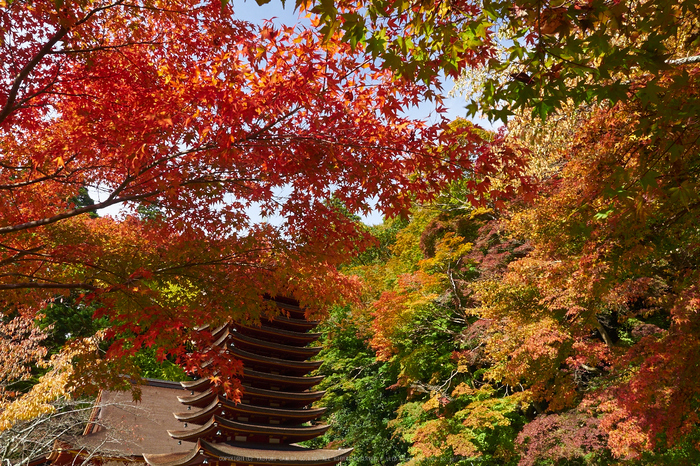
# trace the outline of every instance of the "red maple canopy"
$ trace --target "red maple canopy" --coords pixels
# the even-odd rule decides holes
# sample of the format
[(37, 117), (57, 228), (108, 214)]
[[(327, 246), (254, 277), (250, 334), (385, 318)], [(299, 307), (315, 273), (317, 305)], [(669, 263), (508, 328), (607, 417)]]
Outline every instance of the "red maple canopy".
[[(429, 196), (433, 189), (473, 168), (472, 160), (480, 156), (482, 170), (493, 170), (490, 147), (469, 126), (458, 128), (409, 120), (401, 113), (424, 98), (426, 87), (394, 76), (357, 48), (301, 27), (261, 28), (236, 19), (218, 0), (79, 1), (8, 2), (0, 11), (0, 61), (3, 71), (0, 94), (0, 297), (4, 308), (20, 310), (31, 319), (46, 300), (73, 289), (83, 299), (96, 299), (114, 325), (107, 338), (118, 337), (109, 354), (117, 356), (154, 344), (179, 356), (192, 328), (232, 318), (254, 321), (260, 311), (260, 295), (292, 294), (307, 306), (321, 308), (350, 292), (353, 282), (336, 274), (334, 265), (367, 242), (366, 233), (343, 212), (366, 212), (373, 202), (386, 213), (404, 212), (412, 201)], [(140, 208), (141, 215), (122, 219), (90, 218), (89, 211), (117, 204)], [(279, 228), (250, 219), (250, 206), (286, 219)], [(78, 193), (87, 186), (100, 192), (97, 203), (85, 206)], [(207, 354), (189, 363), (195, 366), (215, 356)]]

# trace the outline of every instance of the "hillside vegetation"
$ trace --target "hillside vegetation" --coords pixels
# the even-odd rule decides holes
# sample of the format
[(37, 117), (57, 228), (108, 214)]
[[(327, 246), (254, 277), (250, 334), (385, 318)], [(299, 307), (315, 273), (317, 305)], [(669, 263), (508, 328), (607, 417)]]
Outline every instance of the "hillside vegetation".
[[(698, 126), (696, 117), (679, 118), (686, 104), (698, 98), (695, 84), (682, 96), (663, 95), (664, 102), (638, 102), (570, 108), (542, 120), (521, 117), (510, 122), (509, 145), (529, 156), (529, 169), (539, 188), (531, 200), (516, 199), (502, 206), (471, 207), (466, 177), (430, 204), (416, 205), (408, 221), (393, 220), (373, 229), (380, 245), (356, 258), (345, 273), (361, 275), (365, 288), (362, 304), (333, 311), (326, 328), (326, 404), (332, 408), (334, 429), (325, 440), (356, 447), (355, 464), (516, 464), (700, 464), (698, 419), (700, 351), (699, 276)], [(665, 121), (654, 112), (662, 105), (677, 105), (678, 121)]]

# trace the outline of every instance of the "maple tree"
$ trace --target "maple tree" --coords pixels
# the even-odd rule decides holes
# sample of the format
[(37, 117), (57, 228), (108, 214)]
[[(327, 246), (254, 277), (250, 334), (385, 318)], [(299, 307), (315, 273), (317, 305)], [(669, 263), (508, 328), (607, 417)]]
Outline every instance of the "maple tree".
[[(411, 223), (398, 231), (389, 256), (378, 264), (363, 264), (350, 270), (361, 275), (370, 290), (364, 306), (354, 310), (377, 357), (398, 372), (389, 389), (406, 389), (407, 396), (387, 428), (412, 445), (413, 463), (426, 465), (447, 461), (460, 464), (553, 464), (570, 462), (588, 464), (695, 464), (700, 456), (697, 441), (700, 429), (696, 413), (700, 394), (694, 381), (698, 366), (697, 327), (698, 124), (693, 115), (697, 104), (697, 66), (669, 70), (659, 83), (672, 82), (678, 73), (688, 76), (683, 93), (661, 92), (656, 101), (631, 97), (625, 102), (578, 106), (572, 104), (543, 121), (526, 113), (510, 122), (505, 143), (530, 155), (530, 165), (524, 170), (541, 180), (533, 203), (520, 199), (496, 210), (470, 207), (466, 179), (454, 184), (432, 203), (414, 207)], [(639, 86), (647, 85), (649, 76), (641, 76)]]
[[(696, 103), (695, 67), (682, 72), (690, 77), (683, 94), (659, 94), (664, 102), (637, 100), (594, 109), (567, 148), (575, 151), (557, 177), (546, 183), (538, 207), (515, 215), (514, 230), (531, 238), (536, 247), (529, 261), (512, 270), (514, 282), (525, 283), (532, 291), (532, 301), (542, 315), (550, 315), (557, 323), (549, 328), (562, 334), (559, 356), (562, 366), (551, 365), (561, 382), (546, 388), (548, 399), (569, 405), (579, 402), (574, 387), (589, 386), (585, 403), (604, 414), (601, 427), (608, 435), (608, 445), (616, 456), (640, 457), (643, 453), (673, 447), (698, 426), (692, 411), (698, 396), (693, 383), (697, 334), (694, 292), (696, 279), (691, 264), (695, 262), (697, 213), (694, 188), (696, 179), (697, 126), (693, 120), (684, 120), (679, 127), (664, 117), (667, 111), (681, 115)], [(520, 325), (537, 320), (537, 314), (521, 314)], [(598, 386), (600, 379), (616, 380), (614, 384)], [(674, 79), (675, 70), (659, 82)]]
[[(255, 26), (235, 18), (230, 4), (182, 0), (161, 0), (132, 3), (120, 1), (3, 3), (0, 7), (2, 82), (0, 89), (0, 265), (0, 286), (3, 315), (31, 320), (52, 299), (72, 292), (76, 303), (96, 306), (95, 318), (108, 319), (107, 354), (88, 358), (72, 375), (72, 388), (103, 382), (124, 387), (124, 375), (139, 377), (131, 356), (143, 347), (155, 347), (159, 358), (171, 357), (207, 376), (201, 362), (226, 357), (216, 353), (187, 354), (184, 343), (199, 338), (204, 349), (210, 334), (191, 330), (231, 318), (255, 321), (263, 311), (276, 312), (261, 296), (291, 295), (314, 312), (354, 292), (354, 281), (337, 273), (336, 265), (371, 239), (333, 203), (352, 213), (366, 212), (373, 203), (387, 214), (405, 211), (414, 200), (430, 197), (439, 186), (469, 170), (486, 173), (496, 169), (495, 164), (473, 165), (475, 155), (487, 162), (498, 159), (492, 145), (470, 127), (450, 128), (444, 119), (434, 124), (407, 119), (402, 112), (422, 100), (436, 79), (419, 84), (383, 69), (365, 49), (302, 27)], [(150, 214), (95, 218), (93, 211), (115, 205)], [(264, 216), (279, 214), (285, 220), (279, 227), (251, 218), (250, 209), (259, 209)], [(220, 374), (222, 387), (235, 394), (235, 365), (231, 374)], [(99, 200), (86, 204), (85, 187)]]
[(31, 321), (20, 317), (16, 317), (6, 322), (0, 321), (0, 353), (3, 363), (0, 367), (0, 407), (6, 401), (15, 397), (20, 387), (22, 382), (30, 378), (32, 365), (43, 360), (47, 352), (41, 343), (47, 336), (37, 328), (31, 325)]
[[(234, 19), (227, 5), (178, 2), (3, 5), (4, 89), (0, 119), (2, 143), (2, 269), (3, 311), (32, 318), (44, 302), (62, 290), (74, 290), (111, 321), (108, 357), (86, 350), (82, 367), (54, 372), (64, 389), (100, 379), (124, 388), (125, 380), (113, 374), (139, 375), (131, 355), (143, 347), (156, 347), (194, 368), (222, 354), (185, 354), (182, 342), (197, 337), (207, 347), (207, 332), (191, 334), (191, 329), (231, 317), (254, 320), (267, 309), (261, 295), (292, 294), (313, 311), (357, 290), (357, 273), (365, 285), (351, 314), (364, 365), (374, 350), (379, 370), (355, 381), (351, 359), (341, 352), (334, 359), (345, 386), (396, 390), (383, 401), (397, 411), (377, 413), (370, 425), (387, 450), (402, 452), (409, 443), (416, 463), (429, 464), (446, 460), (500, 464), (545, 464), (563, 461), (677, 463), (698, 457), (698, 261), (698, 6), (691, 0), (623, 2), (514, 1), (416, 3), (368, 1), (297, 3), (319, 15), (320, 34), (306, 29), (254, 27)], [(475, 92), (468, 110), (507, 122), (508, 128), (489, 135), (464, 122), (428, 124), (403, 119), (401, 111), (427, 97), (439, 101), (439, 73), (457, 78), (469, 66)], [(387, 223), (389, 242), (364, 252), (344, 276), (335, 267), (367, 245), (371, 235), (351, 218), (374, 198), (386, 213), (412, 212), (410, 223)], [(89, 219), (88, 211), (116, 203), (139, 203), (143, 217)], [(281, 227), (252, 222), (246, 210), (253, 203), (287, 218)], [(326, 403), (339, 409), (368, 406), (339, 389)], [(78, 205), (77, 196), (85, 185), (105, 191), (97, 205)], [(232, 374), (218, 374), (214, 381), (235, 394)], [(338, 414), (350, 433), (359, 431), (353, 416)], [(329, 337), (342, 345), (350, 339), (347, 332)], [(515, 202), (503, 203), (502, 194), (521, 195)], [(444, 192), (433, 204), (426, 203), (440, 187)]]
[[(700, 34), (696, 1), (584, 2), (518, 0), (514, 1), (416, 3), (367, 1), (364, 16), (346, 12), (357, 2), (312, 5), (325, 15), (327, 30), (342, 29), (348, 42), (366, 45), (378, 57), (390, 57), (384, 65), (406, 76), (440, 69), (454, 76), (449, 60), (482, 51), (482, 68), (467, 73), (464, 86), (472, 91), (469, 110), (507, 123), (501, 140), (504, 157), (517, 152), (530, 160), (524, 171), (539, 180), (537, 188), (514, 203), (490, 203), (495, 209), (484, 218), (475, 215), (473, 178), (464, 177), (444, 193), (457, 198), (417, 206), (412, 221), (399, 235), (385, 264), (368, 266), (360, 273), (374, 292), (354, 315), (364, 315), (367, 338), (380, 359), (401, 369), (393, 387), (411, 387), (389, 428), (413, 445), (413, 464), (480, 461), (489, 464), (555, 464), (574, 461), (589, 464), (697, 464), (698, 388), (692, 381), (697, 371), (698, 102), (697, 93)], [(510, 180), (492, 175), (490, 185), (502, 189)], [(464, 224), (478, 225), (478, 233), (464, 229)], [(409, 42), (400, 31), (415, 33)], [(455, 315), (462, 323), (445, 324)]]
[[(629, 91), (652, 98), (656, 94), (655, 79), (650, 86), (635, 90), (629, 78), (630, 74), (656, 76), (671, 68), (679, 69), (700, 60), (694, 49), (698, 48), (697, 4), (692, 0), (637, 1), (627, 2), (600, 0), (571, 1), (563, 0), (514, 0), (413, 2), (372, 0), (346, 0), (338, 2), (320, 2), (298, 0), (297, 5), (320, 14), (327, 34), (341, 30), (347, 43), (363, 45), (389, 69), (427, 83), (439, 72), (456, 79), (463, 73), (472, 81), (461, 87), (471, 93), (468, 106), (470, 115), (482, 114), (506, 123), (510, 117), (524, 110), (544, 118), (571, 102), (575, 104), (609, 101), (615, 103), (627, 100)], [(671, 87), (680, 90), (683, 80), (675, 80)]]

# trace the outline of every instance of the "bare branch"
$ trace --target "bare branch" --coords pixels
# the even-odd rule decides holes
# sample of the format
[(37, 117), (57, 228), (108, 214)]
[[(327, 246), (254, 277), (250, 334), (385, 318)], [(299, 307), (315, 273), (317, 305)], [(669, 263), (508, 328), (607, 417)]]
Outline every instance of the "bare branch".
[(66, 55), (90, 52), (101, 51), (116, 50), (137, 45), (163, 45), (163, 42), (151, 41), (145, 41), (141, 42), (128, 42), (123, 44), (107, 46), (98, 46), (89, 48), (79, 49), (64, 49), (55, 51), (51, 51), (50, 54), (59, 55)]
[(36, 282), (27, 282), (25, 283), (16, 283), (0, 284), (0, 290), (27, 289), (83, 289), (96, 290), (100, 288), (88, 283), (48, 283), (44, 282), (40, 283)]
[(693, 56), (677, 59), (668, 60), (666, 64), (673, 65), (683, 65), (692, 64), (700, 62), (700, 55), (695, 55), (697, 56)]

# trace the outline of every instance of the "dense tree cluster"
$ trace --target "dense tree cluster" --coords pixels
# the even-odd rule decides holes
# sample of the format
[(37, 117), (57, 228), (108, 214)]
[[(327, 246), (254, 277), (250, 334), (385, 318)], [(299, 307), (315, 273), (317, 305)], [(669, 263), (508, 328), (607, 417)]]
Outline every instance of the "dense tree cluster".
[[(358, 335), (397, 376), (387, 388), (404, 391), (405, 400), (386, 425), (396, 442), (411, 443), (412, 464), (577, 464), (696, 464), (700, 458), (697, 408), (700, 398), (695, 380), (699, 368), (698, 273), (699, 193), (698, 144), (699, 10), (693, 2), (593, 2), (484, 2), (480, 14), (457, 6), (440, 10), (424, 4), (401, 16), (401, 9), (364, 18), (363, 27), (369, 39), (381, 32), (380, 22), (389, 17), (409, 27), (432, 26), (464, 13), (466, 24), (494, 21), (487, 29), (507, 39), (483, 69), (469, 72), (465, 86), (475, 91), (470, 108), (507, 121), (501, 154), (523, 154), (529, 159), (526, 170), (537, 182), (530, 194), (509, 202), (474, 203), (474, 180), (484, 180), (469, 172), (433, 203), (416, 205), (409, 224), (398, 232), (389, 257), (372, 264), (356, 264), (347, 271), (362, 276), (368, 290), (364, 304), (351, 311), (351, 319), (364, 325)], [(501, 189), (510, 182), (503, 175), (489, 178), (489, 183)], [(340, 15), (340, 27), (356, 24)]]
[[(207, 376), (220, 354), (187, 352), (199, 326), (233, 318), (254, 322), (265, 309), (262, 295), (293, 295), (312, 311), (333, 306), (325, 326), (326, 398), (335, 426), (320, 442), (355, 446), (357, 464), (617, 464), (695, 464), (700, 463), (697, 373), (700, 366), (700, 85), (700, 11), (696, 1), (533, 0), (417, 2), (366, 0), (297, 3), (314, 15), (314, 29), (258, 27), (237, 20), (227, 2), (150, 1), (142, 2), (0, 2), (0, 191), (0, 355), (0, 429), (56, 410), (56, 399), (96, 382), (125, 389), (143, 373), (183, 377), (164, 361), (176, 361)], [(465, 121), (427, 123), (404, 118), (403, 111), (429, 97), (440, 105), (440, 74), (459, 78), (470, 91), (468, 110), (501, 120), (506, 126), (491, 134)], [(373, 199), (386, 215), (404, 214), (370, 230), (361, 226), (353, 215), (368, 210)], [(95, 209), (121, 203), (135, 211), (121, 220), (94, 216)], [(251, 205), (286, 219), (279, 227), (250, 219)], [(215, 379), (235, 397), (235, 367)], [(93, 327), (83, 335), (70, 325), (83, 319)], [(86, 185), (103, 192), (99, 201), (90, 201)], [(36, 389), (20, 393), (31, 378)]]
[[(145, 347), (207, 376), (201, 363), (222, 355), (187, 353), (187, 343), (208, 336), (192, 329), (231, 318), (254, 321), (266, 308), (261, 296), (293, 295), (313, 312), (352, 296), (354, 283), (336, 271), (336, 265), (371, 239), (341, 212), (367, 212), (371, 201), (388, 214), (407, 210), (414, 198), (429, 198), (431, 190), (459, 177), (462, 168), (473, 166), (473, 155), (496, 157), (490, 144), (468, 128), (461, 132), (462, 146), (455, 146), (446, 119), (432, 124), (407, 118), (403, 112), (422, 101), (435, 82), (417, 83), (383, 68), (361, 47), (352, 47), (337, 34), (325, 36), (310, 27), (257, 26), (238, 19), (227, 3), (180, 0), (50, 2), (11, 1), (0, 4), (0, 279), (0, 312), (9, 329), (29, 328), (47, 306), (55, 318), (56, 302), (70, 298), (75, 310), (90, 309), (103, 330), (98, 355), (79, 357), (71, 377), (71, 390), (127, 385), (125, 376), (139, 379), (133, 356)], [(30, 345), (8, 364), (7, 373), (21, 378), (36, 358)], [(121, 204), (127, 213), (124, 219), (95, 216), (95, 210)], [(226, 388), (235, 399), (237, 386), (232, 374), (220, 374)], [(73, 333), (62, 351), (72, 355), (80, 336)], [(284, 217), (283, 225), (273, 225), (255, 215)], [(2, 406), (16, 395), (8, 390), (0, 393)], [(12, 345), (16, 337), (3, 332), (4, 343)], [(57, 331), (63, 322), (49, 320)]]
[(530, 156), (528, 171), (540, 181), (533, 200), (517, 199), (499, 208), (473, 207), (466, 182), (456, 183), (433, 202), (415, 207), (408, 225), (397, 231), (389, 255), (370, 263), (354, 263), (347, 271), (361, 276), (367, 290), (364, 306), (355, 307), (348, 318), (363, 325), (357, 335), (396, 376), (385, 388), (402, 391), (403, 403), (388, 418), (387, 429), (398, 444), (411, 443), (412, 464), (469, 464), (476, 459), (485, 464), (696, 464), (700, 458), (698, 406), (700, 391), (695, 381), (700, 365), (698, 295), (699, 176), (697, 155), (700, 125), (688, 112), (698, 108), (696, 68), (668, 69), (659, 81), (670, 82), (676, 74), (687, 76), (687, 86), (682, 94), (660, 92), (656, 102), (631, 97), (627, 102), (573, 105), (543, 120), (524, 115), (510, 121), (506, 143)]

